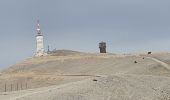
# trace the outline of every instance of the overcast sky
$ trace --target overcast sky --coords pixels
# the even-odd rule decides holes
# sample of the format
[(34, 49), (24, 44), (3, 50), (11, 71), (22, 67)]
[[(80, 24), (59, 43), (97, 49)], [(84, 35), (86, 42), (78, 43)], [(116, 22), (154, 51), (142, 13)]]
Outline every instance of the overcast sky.
[(78, 51), (91, 52), (99, 52), (98, 44), (101, 40), (107, 42), (107, 51), (114, 53), (131, 53), (135, 52), (158, 51), (166, 51), (170, 52), (170, 0), (0, 0), (0, 46), (1, 50), (0, 55), (0, 68), (4, 68), (16, 63), (28, 57), (32, 57), (35, 51), (36, 20), (39, 19), (41, 27), (45, 40), (45, 46), (46, 50), (49, 44), (51, 49), (69, 49)]

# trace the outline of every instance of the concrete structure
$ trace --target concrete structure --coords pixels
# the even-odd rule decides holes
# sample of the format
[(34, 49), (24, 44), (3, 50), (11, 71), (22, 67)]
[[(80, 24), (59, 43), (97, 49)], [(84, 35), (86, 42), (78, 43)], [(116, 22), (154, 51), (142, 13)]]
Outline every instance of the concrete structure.
[(43, 36), (41, 32), (39, 21), (37, 21), (37, 29), (36, 42), (36, 54), (35, 55), (36, 57), (45, 56), (46, 54), (44, 50), (44, 45)]
[(100, 53), (106, 53), (106, 43), (105, 42), (101, 42), (99, 43)]

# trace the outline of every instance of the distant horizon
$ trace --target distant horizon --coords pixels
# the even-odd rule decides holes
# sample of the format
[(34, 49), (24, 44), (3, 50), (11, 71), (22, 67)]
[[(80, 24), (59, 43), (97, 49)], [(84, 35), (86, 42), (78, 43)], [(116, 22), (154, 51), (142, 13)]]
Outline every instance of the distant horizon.
[[(121, 52), (106, 52), (108, 53), (122, 55), (130, 55), (128, 54), (132, 55), (135, 54), (133, 55), (138, 54), (147, 54), (148, 52), (157, 53), (170, 53), (170, 52), (166, 51), (144, 51), (142, 52), (130, 52), (132, 53), (128, 52), (127, 53), (123, 52), (125, 53)], [(0, 68), (0, 71), (4, 70), (11, 67), (12, 66), (25, 60), (26, 59), (34, 57), (34, 55), (26, 57), (19, 61), (15, 62), (15, 63), (8, 66), (6, 66), (2, 68)], [(100, 54), (99, 50), (98, 52), (88, 52), (82, 51), (70, 50), (70, 51), (80, 52), (85, 53), (90, 53), (94, 54), (92, 53), (96, 54), (96, 53)], [(55, 49), (58, 50), (68, 50), (70, 49)], [(47, 51), (46, 50), (46, 52), (47, 52)]]

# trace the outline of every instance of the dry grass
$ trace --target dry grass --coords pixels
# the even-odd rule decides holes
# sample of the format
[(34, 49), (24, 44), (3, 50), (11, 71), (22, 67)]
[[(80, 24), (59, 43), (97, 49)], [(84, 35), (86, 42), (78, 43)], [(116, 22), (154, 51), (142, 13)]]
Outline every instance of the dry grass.
[[(10, 89), (8, 89), (7, 95), (0, 95), (0, 100), (6, 100), (14, 98), (10, 100), (126, 100), (169, 100), (170, 95), (170, 70), (168, 69), (170, 61), (170, 53), (154, 53), (151, 55), (140, 54), (130, 55), (101, 54), (80, 53), (74, 54), (75, 55), (53, 56), (49, 56), (37, 58), (31, 58), (27, 59), (22, 62), (17, 64), (6, 70), (0, 76), (0, 89), (2, 94), (4, 89), (4, 84), (7, 83), (8, 85), (13, 84), (14, 87), (16, 84), (27, 83), (27, 88), (22, 88), (27, 90), (14, 92), (10, 92)], [(26, 89), (34, 89), (30, 91)], [(134, 61), (139, 62), (134, 64)]]

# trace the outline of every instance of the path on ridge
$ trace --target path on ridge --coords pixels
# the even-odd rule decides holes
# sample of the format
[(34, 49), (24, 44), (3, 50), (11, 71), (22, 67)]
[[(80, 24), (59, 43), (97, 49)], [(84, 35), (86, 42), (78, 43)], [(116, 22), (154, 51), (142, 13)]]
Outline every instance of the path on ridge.
[(170, 66), (166, 63), (158, 59), (151, 57), (146, 57), (146, 58), (154, 60), (154, 61), (159, 63), (164, 67), (169, 70), (170, 70)]

